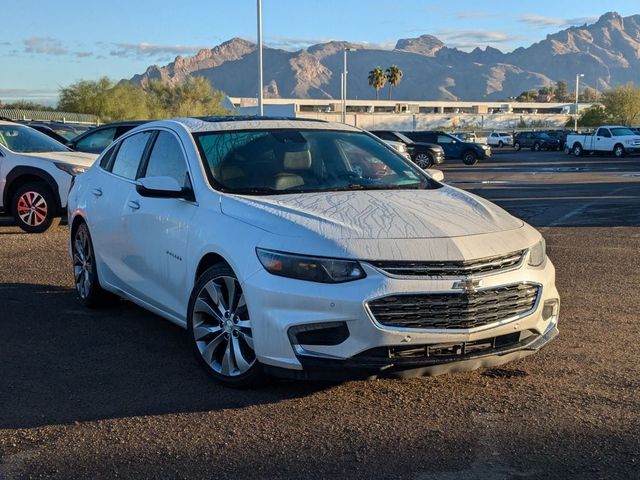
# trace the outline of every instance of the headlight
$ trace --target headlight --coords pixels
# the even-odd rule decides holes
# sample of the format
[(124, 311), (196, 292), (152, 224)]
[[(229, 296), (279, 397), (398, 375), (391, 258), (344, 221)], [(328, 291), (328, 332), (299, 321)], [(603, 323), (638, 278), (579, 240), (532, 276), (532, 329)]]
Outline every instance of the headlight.
[(85, 172), (87, 168), (80, 166), (64, 163), (55, 163), (55, 166), (59, 169), (73, 176), (76, 176), (81, 174)]
[(256, 253), (263, 267), (271, 274), (286, 277), (323, 283), (338, 283), (356, 280), (366, 276), (365, 272), (357, 261), (316, 257), (284, 253), (257, 248)]
[(537, 243), (529, 249), (529, 259), (528, 261), (529, 265), (537, 267), (543, 264), (546, 258), (546, 244), (544, 238)]
[(397, 150), (402, 153), (403, 153), (407, 152), (407, 148), (405, 144), (401, 144), (397, 145)]

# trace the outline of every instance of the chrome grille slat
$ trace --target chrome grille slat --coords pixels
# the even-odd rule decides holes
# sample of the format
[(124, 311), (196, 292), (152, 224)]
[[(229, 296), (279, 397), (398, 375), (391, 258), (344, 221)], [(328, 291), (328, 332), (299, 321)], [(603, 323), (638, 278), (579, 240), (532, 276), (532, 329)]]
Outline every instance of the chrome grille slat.
[(520, 264), (526, 252), (526, 250), (516, 252), (512, 252), (506, 255), (491, 257), (468, 261), (460, 261), (444, 262), (440, 261), (428, 262), (398, 261), (369, 261), (368, 263), (390, 275), (403, 276), (467, 276), (488, 273), (493, 273), (508, 269), (514, 268)]
[(533, 310), (540, 293), (540, 286), (525, 284), (518, 284), (473, 291), (393, 295), (373, 300), (366, 304), (378, 323), (388, 326), (410, 328), (467, 329), (487, 325), (504, 320), (521, 316)]

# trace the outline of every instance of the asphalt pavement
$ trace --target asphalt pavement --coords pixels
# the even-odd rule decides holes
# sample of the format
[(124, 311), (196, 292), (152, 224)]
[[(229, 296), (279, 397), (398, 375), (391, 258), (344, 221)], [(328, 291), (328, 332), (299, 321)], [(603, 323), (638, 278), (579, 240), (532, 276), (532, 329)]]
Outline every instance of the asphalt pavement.
[(127, 302), (118, 301), (105, 310), (85, 311), (75, 299), (69, 267), (66, 226), (40, 236), (23, 234), (7, 220), (0, 221), (0, 479), (29, 478), (278, 478), (447, 479), (640, 478), (640, 368), (638, 360), (640, 265), (640, 159), (574, 158), (555, 152), (498, 152), (492, 159), (469, 168), (452, 160), (443, 166), (446, 181), (490, 199), (540, 228), (546, 236), (549, 256), (555, 264), (562, 301), (559, 338), (537, 354), (496, 369), (424, 378), (327, 383), (276, 381), (259, 390), (239, 391), (217, 386), (201, 371), (192, 357), (183, 330)]

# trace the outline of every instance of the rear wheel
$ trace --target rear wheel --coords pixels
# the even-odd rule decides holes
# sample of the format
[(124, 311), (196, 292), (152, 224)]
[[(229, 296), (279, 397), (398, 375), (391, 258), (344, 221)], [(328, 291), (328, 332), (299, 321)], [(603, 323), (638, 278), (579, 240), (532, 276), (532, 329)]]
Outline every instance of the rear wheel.
[(516, 151), (520, 151), (521, 147), (521, 144), (519, 142), (515, 142), (513, 146)]
[(619, 144), (616, 144), (613, 150), (614, 157), (620, 158), (624, 157), (625, 153), (625, 151), (623, 145)]
[(262, 366), (256, 358), (251, 320), (242, 288), (233, 270), (227, 264), (221, 263), (206, 270), (197, 281), (190, 298), (188, 310), (188, 333), (193, 351), (198, 361), (208, 374), (224, 385), (239, 388), (253, 387), (263, 383), (266, 378)]
[(430, 168), (434, 163), (432, 158), (429, 154), (422, 152), (419, 153), (414, 156), (414, 163), (421, 168), (424, 169)]
[(504, 143), (503, 141), (499, 141), (498, 146), (499, 148), (503, 148), (504, 147)]
[(464, 151), (462, 159), (464, 164), (467, 165), (473, 165), (477, 163), (478, 159), (476, 153), (470, 150), (465, 152)]
[(28, 183), (18, 188), (13, 197), (12, 202), (12, 207), (13, 215), (19, 227), (26, 232), (31, 233), (41, 233), (58, 225), (61, 219), (56, 216), (57, 205), (53, 194), (49, 186), (44, 183), (36, 182), (38, 183)]
[(537, 152), (541, 150), (541, 146), (540, 143), (536, 142), (535, 142), (533, 146), (533, 150)]
[(576, 157), (581, 157), (583, 154), (583, 149), (581, 145), (579, 144), (575, 144), (572, 149), (573, 155)]
[(103, 305), (106, 300), (112, 296), (109, 293), (102, 289), (99, 282), (93, 246), (87, 225), (83, 222), (75, 229), (72, 239), (72, 258), (75, 289), (79, 299), (84, 306), (88, 308), (95, 308)]

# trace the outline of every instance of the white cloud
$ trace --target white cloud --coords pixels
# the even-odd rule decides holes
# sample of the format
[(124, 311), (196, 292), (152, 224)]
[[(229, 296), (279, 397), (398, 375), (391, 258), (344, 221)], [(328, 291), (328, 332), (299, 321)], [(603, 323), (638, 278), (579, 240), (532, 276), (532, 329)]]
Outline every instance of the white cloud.
[(165, 57), (183, 55), (194, 55), (200, 50), (209, 47), (198, 46), (176, 45), (163, 45), (144, 43), (114, 43), (115, 48), (108, 53), (112, 56), (121, 57), (135, 57), (139, 58), (146, 57)]
[(518, 20), (521, 22), (541, 28), (553, 27), (558, 28), (563, 28), (582, 25), (587, 23), (591, 23), (597, 19), (597, 17), (581, 17), (569, 19), (566, 18), (554, 17), (534, 14), (522, 15)]
[(28, 53), (32, 53), (58, 56), (67, 54), (68, 50), (64, 48), (60, 41), (49, 37), (31, 37), (24, 40), (24, 50)]

